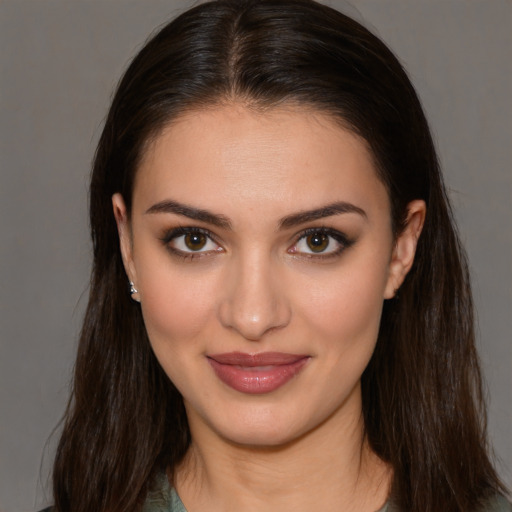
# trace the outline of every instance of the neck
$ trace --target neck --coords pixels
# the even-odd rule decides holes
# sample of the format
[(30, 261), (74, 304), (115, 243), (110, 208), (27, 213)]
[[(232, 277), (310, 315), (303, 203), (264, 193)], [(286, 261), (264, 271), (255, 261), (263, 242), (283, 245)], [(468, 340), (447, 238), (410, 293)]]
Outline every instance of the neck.
[(334, 510), (374, 512), (382, 507), (387, 498), (391, 475), (389, 468), (370, 449), (364, 438), (364, 428), (360, 405), (346, 406), (312, 430), (284, 445), (278, 446), (252, 446), (235, 444), (225, 439), (189, 414), (189, 420), (193, 442), (182, 464), (177, 468), (175, 484), (178, 492), (189, 512), (204, 510), (219, 512), (227, 510), (261, 511)]

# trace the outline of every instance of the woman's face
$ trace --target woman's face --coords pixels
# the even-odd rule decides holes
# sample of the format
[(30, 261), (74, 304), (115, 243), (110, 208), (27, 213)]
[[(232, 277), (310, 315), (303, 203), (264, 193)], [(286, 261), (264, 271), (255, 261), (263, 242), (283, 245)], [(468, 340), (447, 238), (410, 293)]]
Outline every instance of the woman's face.
[(292, 108), (257, 113), (237, 104), (188, 113), (168, 126), (147, 150), (135, 180), (132, 214), (129, 220), (120, 194), (113, 198), (127, 273), (136, 286), (151, 346), (164, 370), (183, 396), (193, 435), (201, 429), (237, 443), (256, 445), (278, 445), (292, 440), (320, 426), (358, 420), (361, 412), (360, 379), (375, 347), (384, 298), (392, 298), (411, 264), (424, 213), (422, 202), (411, 203), (409, 226), (396, 241), (392, 236), (389, 197), (377, 175), (366, 143), (321, 114)]

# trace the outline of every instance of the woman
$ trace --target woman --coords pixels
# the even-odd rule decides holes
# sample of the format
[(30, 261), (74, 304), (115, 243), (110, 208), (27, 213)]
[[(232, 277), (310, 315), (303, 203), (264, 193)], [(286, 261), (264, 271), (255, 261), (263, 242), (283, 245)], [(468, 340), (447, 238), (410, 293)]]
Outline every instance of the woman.
[(486, 451), (480, 374), (474, 344), (471, 296), (465, 259), (456, 234), (426, 120), (411, 84), (391, 51), (363, 27), (338, 12), (308, 0), (208, 2), (190, 10), (161, 30), (134, 59), (118, 87), (99, 143), (92, 176), (90, 201), (94, 264), (90, 297), (81, 337), (73, 390), (54, 467), (54, 511), (252, 510), (463, 511), (511, 510)]

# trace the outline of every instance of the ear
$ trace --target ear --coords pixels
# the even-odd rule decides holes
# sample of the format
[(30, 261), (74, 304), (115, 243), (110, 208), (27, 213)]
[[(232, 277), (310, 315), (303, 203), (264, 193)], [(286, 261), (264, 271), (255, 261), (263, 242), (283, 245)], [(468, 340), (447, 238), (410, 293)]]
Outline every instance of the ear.
[(390, 263), (388, 280), (385, 289), (384, 298), (387, 299), (393, 298), (402, 284), (413, 263), (417, 245), (424, 223), (426, 214), (426, 203), (422, 200), (414, 200), (408, 204), (407, 208), (408, 212), (407, 217), (406, 226), (397, 238), (393, 251)]
[[(123, 197), (120, 193), (116, 193), (112, 197), (113, 212), (115, 217), (119, 236), (121, 253), (125, 270), (129, 281), (134, 284), (134, 287), (137, 288), (137, 279), (135, 267), (133, 260), (133, 251), (131, 229), (126, 207)], [(138, 292), (136, 292), (131, 294), (134, 300), (139, 301)]]

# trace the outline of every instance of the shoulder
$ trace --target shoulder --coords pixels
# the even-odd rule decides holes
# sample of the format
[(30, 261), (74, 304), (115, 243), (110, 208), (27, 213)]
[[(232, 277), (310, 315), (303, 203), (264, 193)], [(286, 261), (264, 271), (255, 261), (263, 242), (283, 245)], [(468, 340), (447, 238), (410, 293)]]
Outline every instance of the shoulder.
[[(156, 477), (152, 490), (148, 494), (142, 509), (142, 512), (186, 512), (186, 510), (178, 495), (170, 485), (165, 474), (164, 473)], [(38, 512), (52, 512), (53, 508), (49, 507)]]
[[(169, 485), (166, 478), (161, 477), (155, 490), (149, 494), (142, 512), (187, 512), (178, 496)], [(512, 512), (512, 505), (508, 500), (499, 494), (486, 501), (478, 510), (478, 512)], [(378, 512), (393, 512), (394, 509), (388, 503)], [(39, 511), (42, 512), (52, 512), (52, 506)]]
[(165, 512), (169, 511), (170, 497), (171, 490), (165, 472), (157, 476), (151, 489), (147, 496), (143, 507), (142, 512)]
[(478, 512), (512, 512), (512, 505), (504, 496), (498, 495), (487, 500), (478, 510)]
[[(512, 512), (512, 505), (506, 498), (501, 495), (495, 495), (490, 498), (486, 499), (474, 512)], [(399, 509), (391, 503), (387, 503), (379, 512), (399, 512)]]
[(184, 506), (176, 492), (170, 485), (166, 475), (163, 473), (156, 478), (152, 491), (149, 492), (143, 507), (142, 512), (187, 512)]

